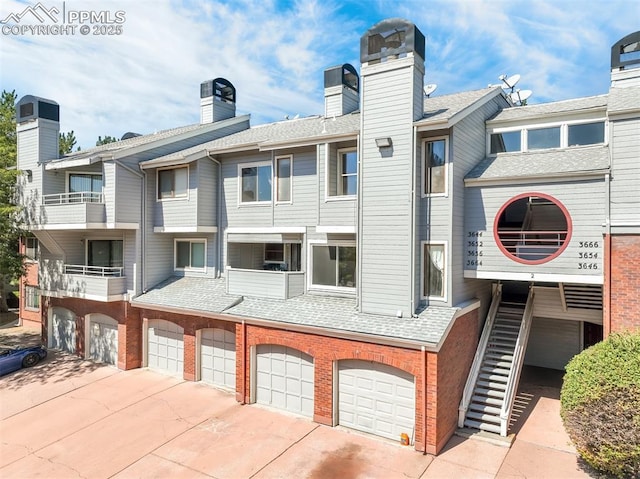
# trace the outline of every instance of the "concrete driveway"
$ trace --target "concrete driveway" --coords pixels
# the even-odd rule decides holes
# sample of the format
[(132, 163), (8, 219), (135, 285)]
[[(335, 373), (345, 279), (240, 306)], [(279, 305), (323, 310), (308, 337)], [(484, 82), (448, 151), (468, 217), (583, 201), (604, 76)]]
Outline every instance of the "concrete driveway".
[[(188, 382), (144, 369), (123, 372), (51, 350), (50, 357), (36, 367), (10, 374), (0, 379), (0, 477), (7, 478), (230, 478), (452, 478), (589, 477), (582, 469), (557, 417), (558, 401), (546, 391), (523, 392), (518, 436), (511, 449), (479, 440), (453, 437), (443, 453), (436, 457), (421, 454), (408, 447), (342, 429), (323, 426), (306, 419), (252, 405), (243, 406), (235, 402), (234, 395), (200, 383)], [(5, 344), (9, 341), (24, 343), (29, 336), (13, 335), (0, 337)]]

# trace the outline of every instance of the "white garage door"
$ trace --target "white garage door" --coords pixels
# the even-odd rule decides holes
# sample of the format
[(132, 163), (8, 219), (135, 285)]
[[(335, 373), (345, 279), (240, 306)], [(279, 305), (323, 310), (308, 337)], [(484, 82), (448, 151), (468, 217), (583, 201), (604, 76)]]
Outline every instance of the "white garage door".
[(162, 371), (171, 374), (182, 376), (184, 368), (183, 328), (171, 322), (162, 320), (151, 320), (148, 325), (148, 333), (147, 364), (149, 368)]
[(399, 441), (401, 433), (405, 433), (412, 439), (415, 425), (415, 393), (414, 376), (404, 371), (382, 364), (369, 361), (347, 360), (339, 362), (338, 385), (338, 404), (339, 412), (338, 423), (343, 426)]
[(72, 354), (76, 352), (76, 322), (74, 313), (64, 308), (57, 308), (53, 307), (52, 311), (49, 338), (49, 347), (53, 349), (58, 349), (66, 351)]
[(295, 349), (273, 345), (260, 345), (257, 349), (257, 361), (256, 402), (274, 407), (309, 417), (313, 417), (314, 391), (314, 369), (312, 357)]
[(89, 358), (112, 365), (117, 365), (118, 355), (118, 324), (116, 320), (108, 316), (100, 314), (92, 314), (90, 318)]
[(580, 321), (562, 320), (540, 318), (535, 317), (533, 320), (529, 336), (524, 364), (535, 366), (563, 370), (571, 358), (580, 352)]
[(236, 360), (235, 333), (217, 328), (203, 330), (201, 336), (201, 380), (205, 382), (235, 390), (235, 385), (236, 371), (235, 373)]

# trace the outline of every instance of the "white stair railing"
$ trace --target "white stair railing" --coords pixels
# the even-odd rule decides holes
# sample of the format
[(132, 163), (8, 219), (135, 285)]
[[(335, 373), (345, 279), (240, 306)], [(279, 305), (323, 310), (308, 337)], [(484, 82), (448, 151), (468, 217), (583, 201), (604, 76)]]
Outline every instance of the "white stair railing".
[(502, 285), (498, 284), (492, 298), (492, 300), (478, 345), (463, 393), (459, 408), (459, 419), (458, 423), (459, 427), (464, 427), (464, 422), (473, 394), (475, 386), (482, 364), (484, 354), (488, 344), (490, 335), (501, 300), (502, 290)]
[(504, 399), (500, 414), (500, 435), (506, 437), (508, 432), (509, 422), (513, 409), (513, 405), (525, 355), (527, 343), (532, 321), (534, 289), (530, 288), (522, 320), (513, 355), (513, 360), (510, 373), (507, 381)]

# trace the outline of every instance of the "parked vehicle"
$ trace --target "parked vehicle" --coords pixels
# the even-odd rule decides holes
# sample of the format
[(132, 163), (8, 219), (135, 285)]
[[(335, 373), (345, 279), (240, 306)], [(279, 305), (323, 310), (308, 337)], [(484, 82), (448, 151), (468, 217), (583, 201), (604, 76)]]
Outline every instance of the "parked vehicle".
[(10, 348), (0, 348), (0, 376), (20, 369), (34, 366), (48, 355), (45, 346), (32, 346), (34, 347)]

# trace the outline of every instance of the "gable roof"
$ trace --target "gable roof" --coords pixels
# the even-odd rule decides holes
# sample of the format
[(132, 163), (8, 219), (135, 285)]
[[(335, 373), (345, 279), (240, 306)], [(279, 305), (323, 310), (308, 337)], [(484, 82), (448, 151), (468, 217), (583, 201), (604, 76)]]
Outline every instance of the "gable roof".
[(350, 114), (334, 117), (314, 116), (259, 125), (224, 137), (171, 154), (145, 161), (140, 164), (143, 169), (187, 162), (209, 154), (213, 155), (236, 151), (257, 150), (269, 150), (277, 148), (313, 145), (330, 139), (349, 138), (356, 138), (359, 133), (360, 125), (360, 115), (358, 111)]
[(504, 122), (516, 122), (544, 117), (545, 118), (556, 115), (566, 115), (572, 113), (579, 113), (594, 110), (606, 111), (608, 94), (548, 103), (529, 105), (505, 109), (497, 113), (494, 117), (487, 121), (488, 125)]
[(46, 169), (57, 169), (88, 165), (106, 159), (118, 159), (142, 151), (158, 147), (164, 144), (208, 133), (232, 125), (248, 121), (249, 115), (234, 117), (216, 122), (203, 124), (193, 124), (160, 131), (155, 133), (138, 136), (102, 145), (86, 150), (70, 153), (56, 160), (51, 161), (46, 164)]
[(582, 175), (590, 173), (605, 173), (609, 167), (609, 152), (607, 146), (594, 146), (532, 151), (528, 152), (501, 153), (493, 157), (487, 157), (474, 167), (465, 178), (466, 184), (492, 180), (523, 178), (545, 178), (563, 176)]
[[(423, 118), (415, 123), (419, 130), (423, 129), (442, 128), (449, 128), (477, 108), (494, 98), (502, 96), (502, 88), (498, 86), (493, 86), (482, 89), (469, 91), (446, 95), (425, 98), (424, 103), (424, 113)], [(508, 108), (508, 102), (504, 98), (504, 106)]]

